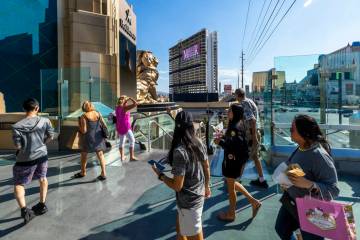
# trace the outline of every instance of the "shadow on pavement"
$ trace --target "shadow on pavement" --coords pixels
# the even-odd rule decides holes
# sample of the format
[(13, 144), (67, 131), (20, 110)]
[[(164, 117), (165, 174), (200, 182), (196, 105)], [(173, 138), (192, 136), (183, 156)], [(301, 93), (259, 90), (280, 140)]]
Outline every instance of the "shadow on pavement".
[(139, 207), (139, 211), (135, 211), (136, 216), (131, 216), (138, 219), (129, 222), (129, 219), (125, 218), (102, 225), (94, 229), (99, 232), (88, 235), (80, 240), (90, 240), (113, 239), (130, 240), (154, 239), (158, 239), (169, 234), (173, 234), (175, 237), (175, 222), (176, 212), (174, 208), (176, 204), (173, 202), (163, 209), (144, 216), (141, 215), (142, 212), (148, 213), (147, 206)]
[(14, 218), (2, 219), (0, 220), (0, 224), (10, 222), (17, 220), (22, 219), (21, 217), (12, 217)]
[[(97, 181), (97, 179), (95, 179), (88, 181), (76, 182), (66, 183), (72, 181), (75, 179), (69, 179), (64, 181), (51, 184), (48, 185), (48, 190), (63, 187), (67, 187), (71, 186), (84, 184), (93, 183)], [(0, 199), (2, 199), (1, 203), (3, 203), (7, 201), (14, 200), (14, 194), (12, 191), (11, 193), (7, 193), (2, 195), (0, 195)], [(38, 187), (25, 188), (26, 190), (26, 196), (27, 196), (39, 193), (40, 192), (40, 188), (37, 186)]]
[(23, 223), (20, 223), (16, 225), (6, 229), (2, 230), (0, 230), (0, 238), (1, 238), (19, 229), (24, 226), (26, 225), (22, 222)]
[[(176, 234), (175, 231), (175, 221), (177, 212), (175, 207), (176, 205), (174, 200), (170, 203), (168, 202), (151, 209), (151, 205), (146, 203), (137, 207), (134, 211), (129, 213), (123, 217), (111, 222), (100, 225), (91, 230), (96, 232), (80, 239), (85, 240), (116, 239), (126, 240), (159, 239), (174, 239)], [(225, 201), (228, 202), (227, 196), (222, 186), (218, 186), (213, 190), (219, 193), (205, 201), (204, 210), (204, 215), (210, 215), (210, 218), (203, 221), (204, 229), (204, 233), (206, 237), (210, 237), (213, 233), (230, 229), (245, 231), (252, 222), (253, 219), (249, 215), (249, 219), (237, 224), (232, 223), (231, 225), (227, 225), (216, 218), (217, 212), (207, 213), (214, 206)], [(254, 192), (253, 196), (258, 199), (266, 198), (276, 192), (276, 185), (266, 190), (259, 192)], [(238, 209), (245, 209), (249, 204), (246, 198), (240, 198), (240, 194), (237, 204)], [(227, 209), (228, 205), (226, 203), (225, 206), (218, 210), (223, 211)], [(158, 191), (157, 186), (147, 191)], [(254, 191), (253, 187), (246, 188), (250, 191)]]

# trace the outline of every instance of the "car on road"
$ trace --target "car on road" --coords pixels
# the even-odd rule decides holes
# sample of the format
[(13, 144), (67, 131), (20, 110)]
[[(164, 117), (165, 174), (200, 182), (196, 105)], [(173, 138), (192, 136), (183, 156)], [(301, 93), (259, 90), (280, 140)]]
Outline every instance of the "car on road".
[(290, 109), (289, 112), (299, 112), (299, 109), (293, 108), (294, 109)]
[(325, 112), (328, 113), (337, 113), (337, 110), (335, 109), (326, 109)]
[(338, 111), (340, 112), (338, 113), (347, 114), (353, 114), (353, 110), (349, 109), (342, 109)]
[(320, 111), (316, 108), (311, 108), (313, 109), (308, 109), (308, 112), (318, 112)]
[(343, 113), (342, 115), (345, 117), (350, 117), (354, 114), (350, 113)]

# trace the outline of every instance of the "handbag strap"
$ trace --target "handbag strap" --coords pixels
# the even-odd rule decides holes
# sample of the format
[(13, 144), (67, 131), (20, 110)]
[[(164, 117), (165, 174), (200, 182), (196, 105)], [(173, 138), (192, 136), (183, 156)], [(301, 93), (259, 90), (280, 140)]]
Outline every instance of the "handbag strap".
[(97, 112), (99, 115), (98, 122), (100, 123), (101, 127), (104, 127), (102, 128), (107, 127), (104, 122), (101, 114), (99, 113), (101, 112)]
[[(321, 199), (322, 200), (324, 201), (325, 200), (323, 196), (323, 194), (320, 187), (318, 188), (320, 193)], [(330, 191), (327, 191), (330, 196), (330, 201), (334, 200), (334, 199)], [(309, 194), (310, 192), (309, 197), (312, 198), (311, 194), (311, 190), (310, 189)]]
[(291, 161), (297, 151), (298, 151), (299, 147), (298, 147), (294, 150), (296, 151), (293, 151), (288, 160), (289, 163), (291, 163)]

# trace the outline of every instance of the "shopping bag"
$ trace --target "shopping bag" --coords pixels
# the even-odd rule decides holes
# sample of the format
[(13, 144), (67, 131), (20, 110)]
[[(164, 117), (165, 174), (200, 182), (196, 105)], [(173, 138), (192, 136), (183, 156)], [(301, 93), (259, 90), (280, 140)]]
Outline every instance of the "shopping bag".
[(286, 175), (286, 171), (288, 170), (288, 165), (284, 162), (282, 162), (275, 170), (272, 176), (272, 178), (275, 183), (279, 184), (284, 187), (288, 188), (292, 186), (293, 185)]
[(81, 149), (82, 145), (82, 134), (78, 131), (77, 130), (69, 140), (66, 146), (68, 146), (66, 147), (73, 150), (77, 150)]
[[(355, 232), (352, 233), (351, 227), (345, 214), (345, 208), (348, 208), (347, 205), (335, 202), (330, 201), (326, 201), (313, 198), (307, 196), (303, 198), (297, 198), (296, 201), (297, 208), (300, 225), (300, 228), (304, 231), (320, 236), (327, 238), (333, 239), (350, 240), (354, 240)], [(353, 222), (353, 226), (355, 226), (354, 221)], [(352, 228), (355, 230), (355, 227)]]
[(218, 177), (222, 177), (222, 165), (224, 157), (224, 153), (223, 149), (219, 148), (217, 148), (215, 153), (211, 161), (210, 168), (211, 176)]

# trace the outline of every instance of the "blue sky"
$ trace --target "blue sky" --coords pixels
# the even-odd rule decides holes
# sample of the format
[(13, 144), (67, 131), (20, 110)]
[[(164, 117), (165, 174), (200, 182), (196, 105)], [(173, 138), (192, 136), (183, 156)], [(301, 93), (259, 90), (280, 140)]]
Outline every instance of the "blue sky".
[[(263, 19), (258, 16), (265, 1), (265, 8), (271, 3), (270, 11), (278, 1), (279, 5), (284, 1), (283, 9), (279, 14), (275, 24), (293, 0), (255, 0), (251, 0), (248, 22), (245, 34), (245, 40), (242, 44), (246, 16), (249, 0), (128, 0), (134, 7), (137, 17), (137, 41), (138, 49), (151, 50), (159, 59), (160, 76), (158, 89), (162, 91), (168, 91), (168, 49), (176, 43), (179, 39), (183, 39), (205, 27), (212, 31), (217, 30), (219, 43), (218, 49), (219, 81), (226, 83), (235, 84), (240, 66), (240, 54), (243, 44), (246, 60), (249, 56), (249, 41), (256, 39), (251, 37), (258, 19)], [(343, 47), (349, 42), (360, 41), (360, 0), (297, 0), (294, 6), (276, 31), (250, 66), (245, 67), (245, 84), (250, 84), (252, 72), (267, 70), (281, 63), (282, 70), (287, 70), (287, 80), (292, 81), (300, 78), (302, 68), (304, 73), (314, 58), (313, 54), (329, 53)], [(0, 0), (4, 1), (0, 10), (3, 22), (12, 24), (0, 24), (0, 39), (6, 36), (25, 32), (32, 33), (34, 38), (34, 53), (38, 52), (38, 23), (44, 20), (44, 10), (47, 6), (48, 0), (41, 0), (29, 1), (27, 5), (22, 4), (24, 0)], [(279, 58), (274, 64), (274, 56), (293, 56), (302, 55), (301, 57), (293, 57)], [(293, 70), (294, 74), (290, 73), (289, 69)], [(308, 57), (303, 55), (313, 55)]]
[[(162, 91), (168, 91), (168, 49), (176, 43), (179, 39), (188, 37), (202, 28), (207, 28), (211, 31), (217, 30), (219, 43), (218, 47), (219, 82), (235, 84), (240, 65), (240, 55), (245, 22), (249, 0), (139, 0), (128, 0), (134, 7), (137, 18), (137, 43), (138, 49), (151, 50), (159, 59), (160, 76), (158, 89)], [(253, 71), (267, 70), (274, 67), (274, 56), (287, 56), (329, 53), (345, 46), (349, 42), (360, 41), (360, 0), (297, 0), (294, 6), (276, 31), (250, 66), (245, 69), (245, 84), (249, 84), (251, 80), (251, 75)], [(271, 2), (271, 10), (278, 0), (251, 0), (249, 15), (244, 43), (245, 55), (247, 49), (264, 1), (266, 6)], [(290, 68), (298, 61), (298, 65), (309, 64), (306, 57), (291, 58), (291, 64), (285, 68)], [(293, 0), (285, 0), (283, 9), (279, 14), (277, 20), (283, 15), (283, 11), (291, 4)], [(279, 7), (283, 0), (279, 0)]]

